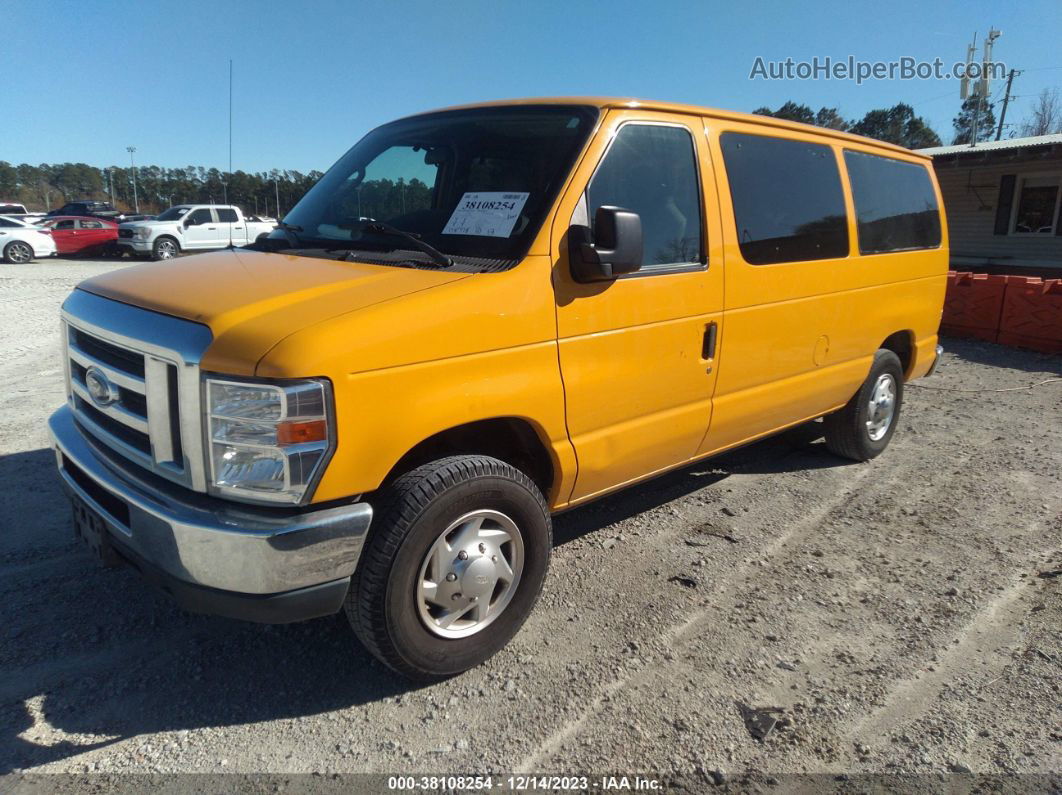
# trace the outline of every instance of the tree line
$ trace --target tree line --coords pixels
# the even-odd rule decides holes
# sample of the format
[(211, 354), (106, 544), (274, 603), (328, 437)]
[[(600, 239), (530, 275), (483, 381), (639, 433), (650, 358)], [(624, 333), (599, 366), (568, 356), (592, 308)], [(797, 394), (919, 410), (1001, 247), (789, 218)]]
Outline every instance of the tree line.
[(279, 216), (288, 211), (323, 174), (319, 171), (272, 170), (268, 172), (223, 172), (217, 169), (194, 166), (167, 168), (151, 165), (135, 167), (135, 198), (134, 196), (134, 168), (114, 166), (99, 168), (82, 163), (40, 164), (13, 164), (0, 160), (0, 200), (20, 202), (33, 211), (47, 211), (62, 206), (65, 202), (83, 199), (112, 201), (118, 209), (132, 213), (138, 206), (140, 212), (154, 214), (178, 203), (228, 203), (240, 206), (246, 213)]
[[(0, 160), (0, 201), (17, 201), (33, 211), (48, 211), (76, 199), (111, 200), (119, 210), (157, 213), (177, 203), (228, 203), (240, 206), (246, 213), (282, 217), (323, 174), (319, 171), (272, 170), (267, 172), (227, 172), (201, 166), (169, 168), (152, 165), (135, 167), (135, 198), (133, 168), (114, 166), (99, 168), (83, 163), (16, 165)], [(891, 107), (871, 110), (858, 120), (843, 118), (836, 108), (822, 107), (816, 111), (805, 104), (787, 101), (775, 110), (762, 106), (752, 112), (853, 133), (915, 149), (942, 145), (941, 137), (908, 104), (899, 103)], [(352, 210), (358, 203), (357, 215), (422, 207), (430, 187), (414, 181), (391, 183), (385, 180), (378, 184), (364, 183), (359, 192), (348, 197)], [(953, 144), (968, 143), (976, 125), (978, 142), (995, 138), (996, 122), (993, 104), (968, 98), (953, 121)], [(1057, 90), (1042, 92), (1029, 118), (1014, 127), (1018, 135), (1042, 135), (1062, 131), (1062, 105)]]
[[(888, 108), (871, 110), (858, 120), (849, 120), (842, 117), (836, 108), (822, 107), (817, 111), (805, 104), (788, 101), (775, 110), (765, 107), (756, 108), (755, 113), (853, 133), (914, 149), (943, 145), (941, 138), (922, 117), (916, 116), (913, 107), (902, 102)], [(955, 145), (969, 143), (976, 128), (976, 140), (980, 142), (994, 139), (997, 132), (997, 122), (993, 103), (971, 98), (964, 101), (953, 121), (953, 134), (951, 143)], [(1036, 136), (1062, 132), (1062, 103), (1056, 90), (1045, 89), (1039, 96), (1029, 117), (1013, 127), (1011, 135)]]

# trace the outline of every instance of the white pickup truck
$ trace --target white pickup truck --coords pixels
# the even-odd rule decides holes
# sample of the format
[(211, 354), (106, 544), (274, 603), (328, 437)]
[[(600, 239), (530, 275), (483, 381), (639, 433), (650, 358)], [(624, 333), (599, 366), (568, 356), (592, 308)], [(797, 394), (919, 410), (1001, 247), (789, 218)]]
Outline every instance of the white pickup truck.
[(157, 260), (173, 258), (182, 252), (224, 248), (233, 245), (240, 246), (252, 243), (271, 232), (277, 224), (273, 219), (263, 220), (256, 217), (245, 217), (239, 208), (231, 205), (201, 205), (190, 204), (172, 206), (153, 220), (139, 221), (120, 224), (117, 242), (119, 251), (140, 255), (148, 255)]

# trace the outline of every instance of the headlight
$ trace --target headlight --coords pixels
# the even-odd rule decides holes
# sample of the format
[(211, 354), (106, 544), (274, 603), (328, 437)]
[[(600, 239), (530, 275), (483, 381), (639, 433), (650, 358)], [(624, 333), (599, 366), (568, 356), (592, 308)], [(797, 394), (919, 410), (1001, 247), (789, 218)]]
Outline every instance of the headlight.
[(306, 380), (277, 383), (253, 383), (207, 377), (205, 381), (210, 471), (213, 492), (247, 500), (296, 504), (301, 502), (327, 462), (332, 440), (330, 384), (323, 380)]
[(141, 227), (134, 230), (134, 236), (139, 239), (145, 239), (149, 238), (151, 230), (149, 227)]

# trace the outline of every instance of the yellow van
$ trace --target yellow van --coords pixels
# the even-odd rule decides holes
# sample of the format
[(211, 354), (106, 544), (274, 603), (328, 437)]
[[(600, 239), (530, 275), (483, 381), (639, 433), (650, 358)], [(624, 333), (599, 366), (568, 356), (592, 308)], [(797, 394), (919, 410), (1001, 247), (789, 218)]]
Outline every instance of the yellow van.
[(359, 638), (384, 663), (413, 678), (444, 677), (476, 665), (503, 647), (525, 621), (542, 587), (551, 551), (551, 514), (820, 416), (830, 451), (862, 462), (882, 453), (896, 429), (905, 383), (934, 368), (949, 254), (940, 196), (928, 158), (878, 141), (770, 118), (665, 103), (606, 99), (547, 99), (459, 107), (401, 119), (368, 133), (314, 186), (270, 236), (251, 246), (118, 270), (82, 283), (65, 302), (62, 315), (68, 403), (50, 419), (60, 472), (75, 506), (76, 530), (107, 564), (129, 563), (188, 609), (266, 622), (290, 622), (345, 610)]

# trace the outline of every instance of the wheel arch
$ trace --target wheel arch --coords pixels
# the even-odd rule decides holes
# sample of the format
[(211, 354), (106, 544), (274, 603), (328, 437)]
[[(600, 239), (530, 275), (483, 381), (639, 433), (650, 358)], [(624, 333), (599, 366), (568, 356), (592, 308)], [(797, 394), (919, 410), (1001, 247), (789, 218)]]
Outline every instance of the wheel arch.
[(542, 430), (531, 421), (522, 417), (505, 416), (472, 421), (437, 432), (417, 443), (393, 465), (380, 487), (384, 487), (403, 474), (427, 462), (451, 455), (487, 455), (506, 462), (527, 474), (548, 500), (557, 482), (558, 465)]
[(908, 329), (891, 333), (877, 348), (893, 351), (900, 360), (905, 382), (909, 378), (914, 365), (915, 337), (913, 330)]

